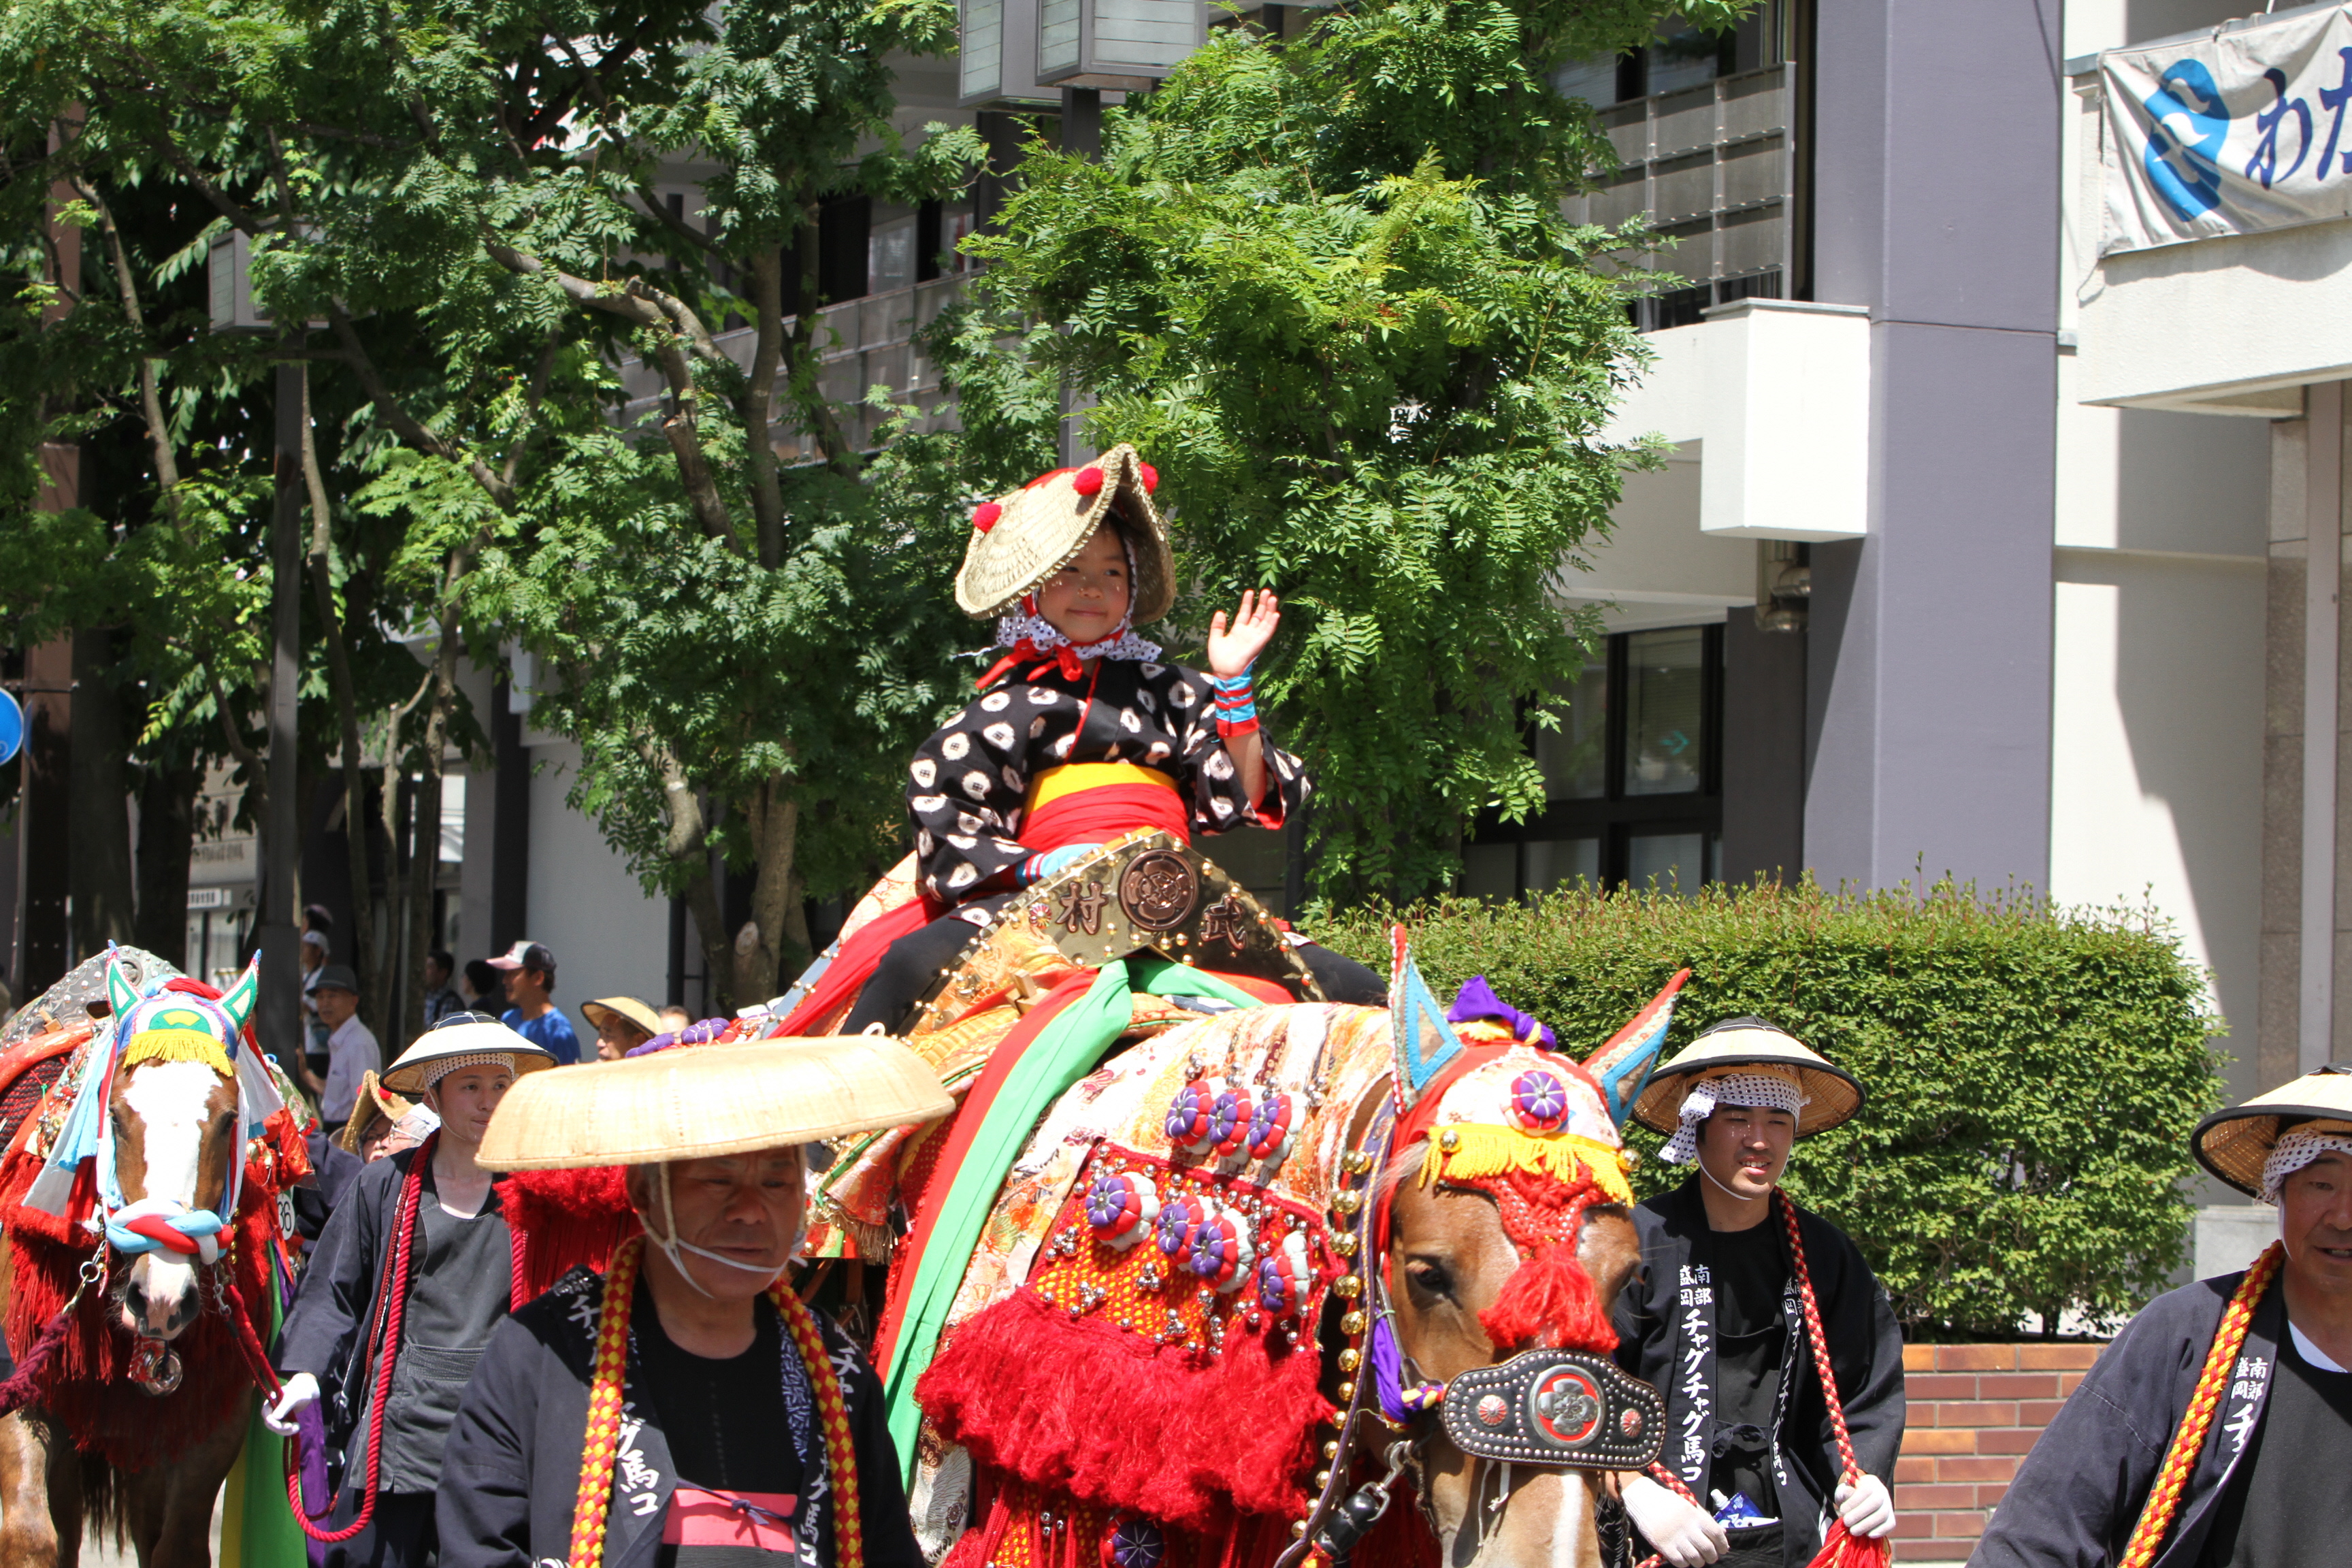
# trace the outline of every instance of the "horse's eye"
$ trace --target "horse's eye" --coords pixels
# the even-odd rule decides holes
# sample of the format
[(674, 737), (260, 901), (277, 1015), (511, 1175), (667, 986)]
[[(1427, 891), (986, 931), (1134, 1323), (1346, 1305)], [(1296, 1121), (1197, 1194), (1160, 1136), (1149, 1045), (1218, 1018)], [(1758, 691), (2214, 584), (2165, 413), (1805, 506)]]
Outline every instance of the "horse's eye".
[(1425, 1293), (1436, 1296), (1450, 1295), (1452, 1287), (1451, 1276), (1444, 1266), (1432, 1260), (1419, 1259), (1409, 1264), (1407, 1269), (1408, 1279), (1414, 1287)]

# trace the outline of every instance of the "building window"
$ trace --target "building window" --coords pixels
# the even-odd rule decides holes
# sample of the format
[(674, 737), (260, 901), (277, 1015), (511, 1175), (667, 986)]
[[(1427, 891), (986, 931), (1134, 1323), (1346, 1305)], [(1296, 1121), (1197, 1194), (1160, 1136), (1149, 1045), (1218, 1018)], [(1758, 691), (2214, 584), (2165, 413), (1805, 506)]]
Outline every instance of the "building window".
[(1529, 746), (1546, 784), (1547, 805), (1522, 823), (1507, 824), (1493, 813), (1482, 815), (1465, 850), (1464, 892), (1483, 898), (1514, 898), (1575, 885), (1694, 889), (1719, 875), (1721, 809), (1720, 757), (1723, 644), (1721, 625), (1664, 628), (1612, 635), (1569, 689), (1567, 709), (1556, 731), (1530, 725)]

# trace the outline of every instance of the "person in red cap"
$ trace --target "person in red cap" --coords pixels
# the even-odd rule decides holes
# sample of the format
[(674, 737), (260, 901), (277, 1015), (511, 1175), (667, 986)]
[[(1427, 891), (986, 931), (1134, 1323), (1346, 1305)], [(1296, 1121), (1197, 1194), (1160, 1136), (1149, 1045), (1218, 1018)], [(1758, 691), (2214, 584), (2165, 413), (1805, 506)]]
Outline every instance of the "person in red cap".
[[(1081, 468), (1056, 470), (979, 510), (956, 587), (960, 606), (975, 616), (996, 616), (1001, 659), (980, 681), (983, 692), (919, 748), (909, 765), (908, 797), (922, 903), (936, 918), (891, 943), (838, 1029), (854, 1034), (874, 1024), (896, 1033), (974, 934), (1025, 888), (1058, 874), (1098, 846), (1139, 828), (1158, 828), (1187, 841), (1247, 825), (1279, 828), (1305, 804), (1310, 786), (1299, 759), (1267, 743), (1254, 700), (1253, 668), (1280, 624), (1278, 597), (1271, 592), (1244, 592), (1234, 615), (1216, 612), (1208, 628), (1206, 673), (1168, 662), (1133, 627), (1162, 617), (1174, 605), (1174, 567), (1164, 525), (1150, 499), (1158, 476), (1129, 446), (1118, 446)], [(1298, 954), (1330, 1000), (1380, 1005), (1387, 988), (1363, 966), (1309, 943)]]

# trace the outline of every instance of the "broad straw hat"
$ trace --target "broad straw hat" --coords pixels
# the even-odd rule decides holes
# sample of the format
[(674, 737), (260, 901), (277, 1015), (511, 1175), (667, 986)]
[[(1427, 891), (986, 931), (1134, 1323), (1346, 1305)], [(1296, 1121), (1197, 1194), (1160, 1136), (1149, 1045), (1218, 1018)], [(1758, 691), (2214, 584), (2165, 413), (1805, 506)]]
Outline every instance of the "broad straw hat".
[(411, 1101), (384, 1089), (377, 1073), (370, 1069), (363, 1073), (355, 1099), (353, 1110), (333, 1141), (348, 1152), (358, 1153), (360, 1138), (379, 1113), (387, 1121), (395, 1123), (415, 1108)]
[(958, 605), (971, 616), (983, 618), (1005, 614), (1075, 557), (1116, 504), (1129, 525), (1136, 574), (1129, 621), (1139, 626), (1162, 617), (1174, 605), (1173, 564), (1165, 525), (1150, 501), (1158, 473), (1123, 443), (1080, 468), (1055, 469), (1032, 481), (1023, 489), (975, 508), (971, 537), (955, 584)]
[(1633, 1106), (1634, 1118), (1653, 1130), (1671, 1136), (1679, 1129), (1679, 1108), (1691, 1089), (1704, 1079), (1734, 1071), (1769, 1072), (1795, 1079), (1807, 1100), (1798, 1119), (1797, 1136), (1805, 1136), (1829, 1130), (1850, 1119), (1863, 1106), (1863, 1089), (1852, 1077), (1784, 1032), (1757, 1018), (1736, 1018), (1714, 1026), (1696, 1038), (1674, 1060), (1657, 1068)]
[(483, 1014), (463, 1013), (450, 1015), (418, 1037), (383, 1076), (381, 1086), (402, 1095), (419, 1095), (442, 1075), (434, 1070), (453, 1059), (500, 1055), (510, 1058), (516, 1077), (555, 1066), (551, 1054), (506, 1025)]
[(649, 1037), (664, 1032), (658, 1016), (649, 1005), (635, 997), (614, 996), (581, 1003), (581, 1011), (592, 1026), (601, 1029), (605, 1026), (608, 1014), (635, 1026)]
[(2297, 1129), (2352, 1135), (2352, 1065), (2331, 1064), (2239, 1105), (2207, 1115), (2192, 1135), (2192, 1149), (2198, 1160), (2215, 1176), (2252, 1196), (2263, 1197), (2263, 1176), (2268, 1156), (2284, 1132)]
[(492, 1117), (477, 1159), (494, 1170), (554, 1169), (685, 1161), (814, 1142), (853, 1132), (921, 1123), (950, 1114), (954, 1101), (923, 1061), (898, 1040), (876, 1035), (680, 1047), (614, 1062), (568, 1067), (516, 1082)]

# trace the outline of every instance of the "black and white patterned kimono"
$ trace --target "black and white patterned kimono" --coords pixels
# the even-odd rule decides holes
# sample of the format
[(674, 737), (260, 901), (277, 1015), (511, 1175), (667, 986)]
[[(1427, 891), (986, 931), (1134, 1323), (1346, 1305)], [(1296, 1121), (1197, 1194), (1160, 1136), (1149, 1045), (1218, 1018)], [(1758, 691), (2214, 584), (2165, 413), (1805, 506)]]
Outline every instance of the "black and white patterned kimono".
[[(977, 896), (1009, 894), (1011, 876), (1037, 847), (1021, 840), (1025, 805), (1033, 782), (1045, 770), (1066, 763), (1125, 763), (1155, 769), (1175, 781), (1194, 837), (1248, 825), (1279, 827), (1305, 803), (1310, 786), (1297, 758), (1265, 744), (1266, 792), (1255, 807), (1217, 727), (1213, 689), (1202, 673), (1181, 666), (1103, 658), (1074, 677), (1051, 662), (1027, 680), (1017, 677), (980, 696), (920, 746), (909, 766), (908, 800), (921, 887), (940, 902), (966, 905)], [(972, 911), (982, 921), (991, 910)]]

